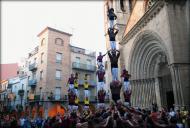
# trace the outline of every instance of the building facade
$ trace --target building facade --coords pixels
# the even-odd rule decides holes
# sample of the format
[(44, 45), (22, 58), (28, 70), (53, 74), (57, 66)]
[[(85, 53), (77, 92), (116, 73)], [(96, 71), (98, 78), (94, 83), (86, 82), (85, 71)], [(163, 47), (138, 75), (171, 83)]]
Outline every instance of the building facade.
[(68, 88), (67, 83), (71, 73), (75, 74), (77, 72), (79, 75), (80, 88), (81, 100), (82, 100), (83, 93), (82, 88), (84, 74), (88, 74), (91, 88), (91, 92), (92, 96), (95, 96), (94, 91), (95, 93), (96, 78), (95, 73), (96, 69), (95, 64), (96, 58), (95, 53), (86, 53), (86, 50), (81, 48), (75, 47), (70, 45), (70, 40), (71, 34), (58, 30), (53, 28), (47, 27), (38, 35), (40, 43), (33, 51), (29, 53), (28, 62), (27, 60), (28, 66), (28, 71), (29, 79), (28, 84), (30, 89), (28, 94), (29, 100), (29, 105), (31, 106), (30, 110), (35, 112), (36, 108), (46, 115), (47, 117), (49, 113), (54, 113), (58, 107), (55, 106), (59, 106), (67, 107), (68, 101)]
[(72, 72), (73, 74), (78, 73), (79, 77), (79, 101), (82, 102), (84, 101), (84, 86), (83, 88), (84, 78), (85, 74), (88, 74), (88, 82), (90, 86), (89, 85), (90, 96), (90, 100), (91, 102), (95, 102), (96, 100), (96, 80), (96, 52), (93, 52), (85, 50), (85, 49), (73, 46), (70, 46), (71, 54)]
[(28, 87), (28, 78), (26, 75), (24, 76), (19, 77), (19, 76), (8, 80), (9, 82), (8, 81), (9, 85), (8, 83), (9, 87), (7, 89), (8, 98), (9, 100), (9, 104), (13, 110), (14, 109), (17, 108), (17, 109), (22, 106), (22, 108), (26, 108), (25, 107), (27, 104), (27, 95), (28, 91), (27, 93)]
[(110, 0), (105, 0), (105, 32), (108, 26), (107, 17), (107, 8), (113, 7), (118, 18), (116, 21), (116, 27), (119, 28), (120, 32), (117, 37), (118, 47), (121, 53), (120, 60), (120, 67), (125, 66), (131, 75), (130, 83), (131, 83), (132, 92), (131, 101), (133, 106), (150, 107), (151, 103), (157, 103), (159, 107), (163, 106), (167, 106), (169, 108), (173, 106), (178, 107), (185, 106), (190, 107), (190, 86), (189, 82), (190, 78), (190, 58), (189, 53), (190, 47), (189, 40), (190, 42), (189, 31), (190, 30), (189, 19), (190, 19), (189, 14), (190, 4), (188, 0), (175, 1), (165, 0), (140, 0), (142, 1), (134, 0), (120, 0), (116, 1)]

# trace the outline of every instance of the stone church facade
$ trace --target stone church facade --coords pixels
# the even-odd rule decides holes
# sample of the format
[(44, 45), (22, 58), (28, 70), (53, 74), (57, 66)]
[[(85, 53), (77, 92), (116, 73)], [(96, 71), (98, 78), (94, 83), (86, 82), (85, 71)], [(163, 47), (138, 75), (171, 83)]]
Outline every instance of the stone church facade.
[[(131, 75), (130, 81), (132, 92), (131, 100), (132, 106), (149, 107), (153, 103), (157, 103), (159, 107), (166, 106), (169, 108), (173, 105), (176, 107), (181, 107), (183, 106), (190, 107), (190, 37), (190, 27), (189, 23), (190, 19), (190, 1), (186, 0), (172, 1), (174, 0), (105, 0), (105, 33), (108, 27), (107, 8), (113, 8), (118, 18), (117, 18), (115, 27), (117, 27), (120, 31), (117, 37), (117, 43), (121, 53), (120, 60), (120, 70), (124, 65)], [(107, 41), (107, 49), (109, 49), (109, 41)], [(108, 73), (110, 70), (108, 65)]]

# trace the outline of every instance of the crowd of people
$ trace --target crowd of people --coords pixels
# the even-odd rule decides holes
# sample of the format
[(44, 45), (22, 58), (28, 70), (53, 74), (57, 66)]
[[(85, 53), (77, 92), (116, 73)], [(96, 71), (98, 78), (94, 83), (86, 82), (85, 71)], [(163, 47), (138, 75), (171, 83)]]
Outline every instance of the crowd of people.
[(57, 113), (57, 115), (53, 117), (45, 119), (38, 117), (31, 119), (27, 116), (22, 116), (18, 119), (15, 115), (7, 114), (2, 112), (0, 118), (0, 128), (190, 128), (190, 110), (188, 111), (183, 108), (180, 110), (175, 110), (171, 109), (169, 112), (166, 108), (162, 108), (159, 112), (157, 105), (153, 104), (151, 109), (146, 109), (136, 108), (124, 105), (120, 100), (115, 104), (113, 103), (106, 107), (100, 107), (94, 110), (89, 109), (81, 111), (77, 110), (78, 111), (68, 111), (63, 115)]

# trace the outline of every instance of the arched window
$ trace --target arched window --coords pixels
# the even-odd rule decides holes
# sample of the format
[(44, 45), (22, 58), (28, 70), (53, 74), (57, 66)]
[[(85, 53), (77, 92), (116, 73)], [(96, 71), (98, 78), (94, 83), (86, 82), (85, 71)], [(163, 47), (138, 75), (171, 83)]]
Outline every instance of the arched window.
[(42, 47), (45, 43), (45, 39), (44, 37), (41, 41), (41, 45)]
[(125, 3), (124, 5), (125, 1), (126, 0), (120, 0), (120, 7), (123, 12), (125, 12)]
[(132, 0), (129, 0), (129, 6), (130, 14), (132, 11), (132, 7), (133, 9), (132, 4)]
[(64, 46), (63, 45), (64, 41), (60, 38), (56, 38), (55, 40), (55, 44), (58, 45)]

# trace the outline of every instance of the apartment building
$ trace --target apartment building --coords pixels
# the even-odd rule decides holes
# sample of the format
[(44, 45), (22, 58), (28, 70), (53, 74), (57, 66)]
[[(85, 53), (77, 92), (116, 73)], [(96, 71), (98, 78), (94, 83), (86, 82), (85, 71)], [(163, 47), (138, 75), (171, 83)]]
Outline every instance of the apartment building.
[(96, 52), (89, 51), (82, 48), (77, 47), (73, 46), (70, 46), (71, 54), (72, 72), (73, 74), (78, 73), (79, 75), (79, 98), (80, 102), (83, 102), (84, 100), (84, 90), (83, 86), (84, 80), (83, 81), (85, 74), (88, 74), (88, 80), (90, 87), (89, 85), (90, 96), (90, 100), (91, 102), (95, 102), (96, 96), (96, 83), (97, 79), (96, 74)]
[[(68, 33), (52, 28), (46, 27), (43, 31), (38, 34), (39, 40), (39, 44), (33, 51), (29, 53), (28, 60), (28, 68), (29, 82), (28, 80), (29, 92), (28, 96), (29, 98), (29, 102), (32, 111), (36, 106), (36, 102), (39, 109), (43, 109), (45, 116), (52, 112), (49, 111), (55, 111), (57, 105), (67, 107), (67, 100), (68, 89), (67, 85), (68, 79), (72, 73), (79, 73), (79, 84), (80, 96), (83, 97), (83, 92), (82, 88), (83, 80), (85, 74), (88, 74), (90, 86), (91, 96), (91, 100), (95, 101), (96, 83), (96, 74), (95, 76), (96, 68), (96, 53), (94, 52), (88, 53), (85, 49), (73, 46), (70, 45), (70, 38), (72, 35)], [(80, 101), (81, 102), (84, 100), (81, 98)]]

